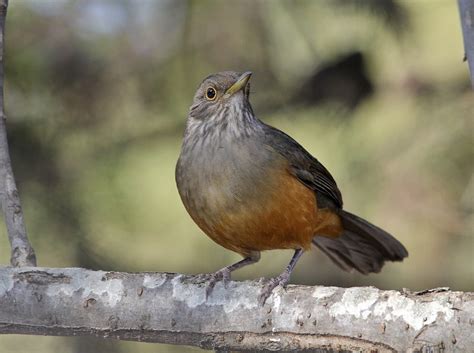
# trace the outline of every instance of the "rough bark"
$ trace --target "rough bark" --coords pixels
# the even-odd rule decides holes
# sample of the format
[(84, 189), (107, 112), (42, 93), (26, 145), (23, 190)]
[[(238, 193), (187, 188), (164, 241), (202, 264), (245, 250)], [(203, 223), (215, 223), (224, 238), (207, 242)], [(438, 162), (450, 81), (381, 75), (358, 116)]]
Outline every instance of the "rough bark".
[(468, 351), (474, 347), (474, 293), (455, 292), (443, 289), (415, 293), (381, 290), (371, 287), (352, 288), (289, 286), (286, 290), (278, 288), (261, 308), (257, 299), (263, 284), (258, 282), (229, 282), (227, 290), (220, 282), (206, 301), (205, 294), (206, 282), (196, 277), (165, 273), (127, 273), (94, 271), (77, 268), (56, 269), (44, 268), (18, 268), (0, 267), (0, 333), (12, 333), (67, 336), (86, 335), (117, 339), (190, 345), (219, 350), (257, 350), (286, 351), (294, 350), (347, 351), (387, 352), (402, 351)]
[(0, 0), (0, 200), (11, 246), (11, 264), (14, 266), (36, 266), (36, 260), (35, 253), (28, 240), (24, 223), (22, 210), (19, 197), (11, 165), (7, 138), (6, 125), (6, 118), (4, 110), (4, 33), (6, 16), (8, 4), (8, 0)]
[(461, 25), (463, 34), (465, 51), (465, 57), (468, 62), (470, 71), (471, 82), (474, 89), (474, 0), (458, 0), (459, 9), (460, 13)]

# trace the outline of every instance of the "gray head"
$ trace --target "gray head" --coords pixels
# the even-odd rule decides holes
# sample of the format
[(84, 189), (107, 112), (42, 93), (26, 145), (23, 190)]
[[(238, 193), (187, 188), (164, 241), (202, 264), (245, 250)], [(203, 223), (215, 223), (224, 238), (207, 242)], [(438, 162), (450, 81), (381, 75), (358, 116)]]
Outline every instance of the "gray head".
[(221, 120), (235, 115), (239, 112), (244, 111), (252, 112), (249, 100), (249, 82), (252, 72), (241, 73), (232, 71), (224, 71), (209, 76), (203, 80), (196, 92), (189, 114), (189, 119), (204, 122), (209, 119), (216, 120)]

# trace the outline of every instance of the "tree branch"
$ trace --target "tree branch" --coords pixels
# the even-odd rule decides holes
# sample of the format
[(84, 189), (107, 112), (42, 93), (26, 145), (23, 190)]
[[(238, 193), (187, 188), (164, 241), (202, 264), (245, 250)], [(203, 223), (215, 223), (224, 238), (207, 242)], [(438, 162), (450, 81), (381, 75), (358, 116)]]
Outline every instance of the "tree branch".
[(287, 290), (277, 289), (262, 308), (257, 303), (262, 284), (258, 282), (230, 282), (226, 290), (220, 282), (209, 298), (205, 298), (205, 282), (195, 277), (165, 273), (127, 273), (94, 271), (77, 268), (60, 269), (38, 268), (8, 268), (0, 268), (0, 333), (11, 333), (66, 336), (87, 335), (117, 339), (190, 345), (221, 350), (291, 350), (320, 349), (326, 351), (354, 350), (388, 352), (428, 349), (432, 352), (443, 351), (469, 351), (474, 345), (474, 293), (454, 292), (444, 289), (413, 293), (381, 290), (371, 287), (352, 288), (289, 286)]
[(461, 23), (464, 41), (465, 52), (465, 56), (467, 60), (469, 65), (471, 82), (474, 89), (474, 1), (470, 0), (458, 0), (458, 4), (460, 13)]
[(6, 16), (8, 4), (8, 0), (0, 0), (0, 200), (11, 246), (11, 264), (14, 266), (36, 266), (36, 260), (35, 253), (28, 240), (24, 223), (22, 210), (18, 193), (11, 165), (6, 130), (6, 117), (4, 111), (4, 33)]

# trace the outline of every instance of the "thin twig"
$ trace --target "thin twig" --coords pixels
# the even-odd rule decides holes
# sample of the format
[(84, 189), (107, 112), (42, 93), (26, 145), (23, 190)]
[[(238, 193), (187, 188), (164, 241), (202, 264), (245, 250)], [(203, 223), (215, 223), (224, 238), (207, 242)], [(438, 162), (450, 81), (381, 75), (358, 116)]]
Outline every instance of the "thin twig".
[(462, 30), (464, 39), (465, 55), (469, 65), (470, 71), (471, 82), (474, 88), (474, 0), (458, 0)]
[(4, 111), (4, 31), (8, 4), (8, 0), (0, 0), (0, 199), (11, 247), (11, 264), (14, 266), (36, 266), (36, 259), (34, 251), (28, 240), (24, 223), (22, 210), (11, 164), (8, 145), (6, 129), (6, 117)]

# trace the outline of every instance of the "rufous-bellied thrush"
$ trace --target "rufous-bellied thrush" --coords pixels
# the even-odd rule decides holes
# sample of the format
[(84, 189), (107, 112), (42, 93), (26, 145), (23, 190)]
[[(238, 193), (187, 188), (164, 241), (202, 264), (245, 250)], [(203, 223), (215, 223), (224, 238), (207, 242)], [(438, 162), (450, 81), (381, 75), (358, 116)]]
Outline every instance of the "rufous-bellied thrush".
[(341, 194), (332, 176), (322, 164), (293, 139), (281, 131), (262, 122), (254, 115), (249, 99), (249, 80), (252, 72), (239, 73), (228, 71), (211, 75), (204, 79), (196, 93), (187, 120), (181, 152), (176, 169), (176, 180), (180, 196), (188, 212), (200, 228), (215, 242), (226, 248), (242, 255), (245, 259), (211, 274), (207, 294), (211, 292), (217, 281), (222, 280), (226, 283), (230, 278), (231, 272), (259, 260), (261, 251), (276, 249), (294, 249), (295, 253), (286, 269), (278, 276), (269, 280), (265, 286), (260, 298), (262, 304), (277, 285), (286, 285), (293, 269), (303, 252), (315, 245), (341, 268), (348, 271), (354, 269), (364, 274), (380, 271), (386, 260), (400, 261), (408, 255), (404, 246), (387, 232), (363, 219), (344, 210)]

